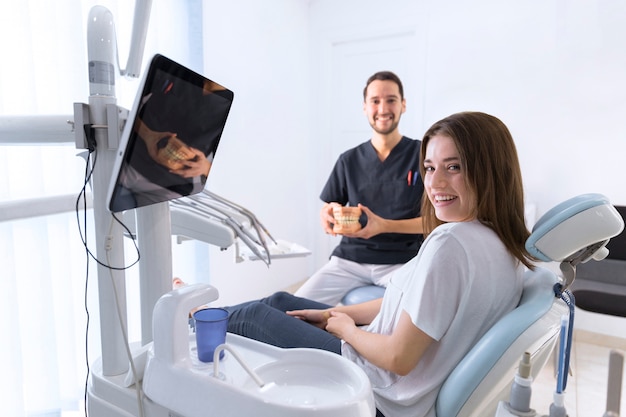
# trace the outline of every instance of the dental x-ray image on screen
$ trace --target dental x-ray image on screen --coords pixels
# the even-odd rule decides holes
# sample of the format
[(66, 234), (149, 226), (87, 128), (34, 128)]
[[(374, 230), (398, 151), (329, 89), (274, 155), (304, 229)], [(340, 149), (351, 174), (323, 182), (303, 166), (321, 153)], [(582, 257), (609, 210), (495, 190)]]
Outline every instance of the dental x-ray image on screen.
[(232, 91), (161, 55), (154, 55), (139, 89), (138, 94), (124, 130), (113, 170), (113, 175), (109, 192), (109, 211), (118, 212), (170, 200), (197, 193), (203, 190), (222, 134), (233, 99)]

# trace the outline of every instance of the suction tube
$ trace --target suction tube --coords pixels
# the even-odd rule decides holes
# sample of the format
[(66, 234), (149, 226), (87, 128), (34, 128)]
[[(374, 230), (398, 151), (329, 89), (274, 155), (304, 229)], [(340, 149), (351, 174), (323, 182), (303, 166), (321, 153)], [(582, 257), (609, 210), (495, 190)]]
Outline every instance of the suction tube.
[(556, 391), (553, 396), (553, 402), (550, 406), (549, 411), (549, 417), (566, 417), (567, 413), (564, 404), (564, 392), (567, 380), (566, 378), (569, 366), (568, 355), (568, 350), (569, 328), (570, 320), (568, 315), (563, 315), (561, 319), (561, 324), (559, 346), (559, 350), (557, 374), (557, 386)]
[(138, 78), (140, 73), (148, 26), (150, 13), (151, 11), (152, 0), (136, 0), (135, 5), (133, 27), (130, 50), (126, 68), (121, 74), (133, 78)]

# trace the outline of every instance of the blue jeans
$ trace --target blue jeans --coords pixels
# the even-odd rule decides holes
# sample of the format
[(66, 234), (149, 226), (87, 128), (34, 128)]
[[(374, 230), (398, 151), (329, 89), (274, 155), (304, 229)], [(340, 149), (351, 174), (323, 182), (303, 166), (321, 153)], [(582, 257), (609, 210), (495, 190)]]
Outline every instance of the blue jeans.
[[(229, 312), (228, 332), (236, 334), (282, 348), (315, 348), (341, 354), (341, 340), (326, 331), (297, 318), (285, 314), (286, 311), (306, 309), (325, 309), (332, 306), (325, 304), (299, 297), (285, 292), (279, 292), (259, 300), (243, 303), (235, 306), (225, 307)], [(384, 415), (377, 409), (376, 417), (384, 417)]]
[(315, 348), (341, 354), (341, 340), (326, 331), (297, 318), (286, 315), (285, 311), (305, 309), (325, 309), (332, 306), (306, 299), (297, 297), (285, 292), (279, 292), (260, 300), (253, 301), (225, 308), (229, 313), (228, 332), (236, 334), (282, 348)]

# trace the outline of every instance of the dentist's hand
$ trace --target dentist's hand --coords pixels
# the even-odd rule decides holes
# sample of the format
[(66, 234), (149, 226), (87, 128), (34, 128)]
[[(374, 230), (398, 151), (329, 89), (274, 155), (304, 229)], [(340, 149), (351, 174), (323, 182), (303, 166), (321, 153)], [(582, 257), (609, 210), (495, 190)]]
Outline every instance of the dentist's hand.
[(329, 203), (325, 203), (320, 212), (320, 219), (321, 225), (325, 233), (336, 237), (336, 233), (333, 232), (333, 226), (335, 222), (333, 211), (333, 207), (341, 207), (341, 204), (334, 202)]
[(361, 210), (363, 214), (365, 214), (367, 218), (367, 222), (363, 228), (354, 233), (350, 234), (343, 234), (345, 236), (353, 238), (357, 238), (368, 239), (374, 236), (385, 232), (385, 219), (377, 215), (365, 206), (359, 203), (358, 206)]
[(178, 175), (185, 178), (191, 178), (203, 175), (207, 177), (211, 168), (211, 164), (203, 152), (197, 149), (190, 147), (190, 151), (196, 156), (194, 158), (189, 160), (183, 161), (184, 167), (180, 169), (174, 170), (169, 170), (174, 174)]
[(155, 131), (151, 129), (140, 119), (135, 123), (134, 129), (142, 140), (144, 141), (149, 154), (156, 162), (158, 159), (158, 142), (164, 138), (169, 137), (176, 136), (176, 133), (170, 132), (165, 132)]

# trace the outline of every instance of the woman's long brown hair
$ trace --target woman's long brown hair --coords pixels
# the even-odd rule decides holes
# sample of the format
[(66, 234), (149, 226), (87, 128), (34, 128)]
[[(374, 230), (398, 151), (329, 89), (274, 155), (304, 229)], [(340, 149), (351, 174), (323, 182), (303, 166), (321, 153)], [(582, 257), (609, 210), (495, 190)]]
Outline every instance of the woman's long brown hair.
[[(466, 174), (465, 178), (468, 188), (473, 191), (477, 202), (475, 215), (478, 220), (494, 230), (512, 255), (518, 259), (528, 267), (533, 268), (532, 257), (525, 248), (525, 243), (530, 234), (525, 224), (524, 215), (524, 196), (521, 172), (516, 149), (513, 139), (506, 125), (494, 116), (478, 112), (464, 112), (454, 114), (435, 123), (425, 134), (421, 144), (420, 167), (422, 179), (425, 175), (423, 160), (430, 138), (436, 135), (444, 135), (450, 137), (456, 144)], [(436, 218), (433, 206), (425, 193), (422, 203), (421, 215), (423, 219), (424, 233), (426, 235), (443, 222)]]

